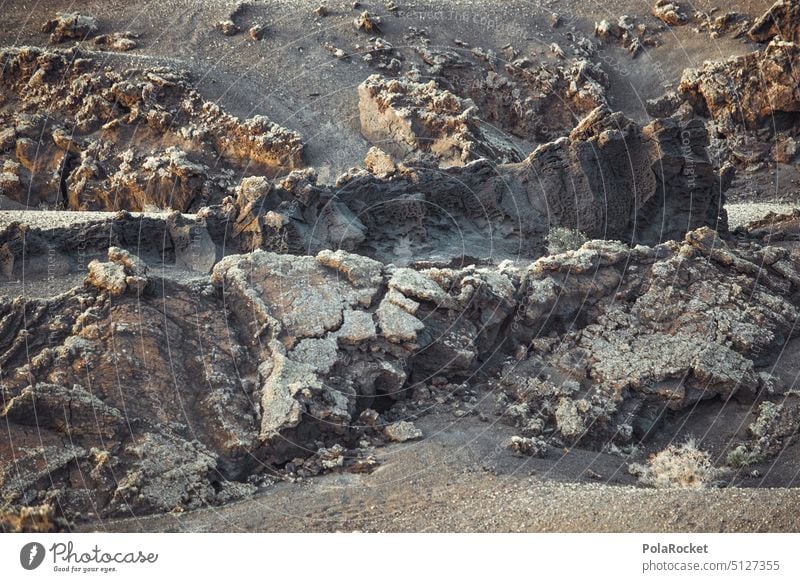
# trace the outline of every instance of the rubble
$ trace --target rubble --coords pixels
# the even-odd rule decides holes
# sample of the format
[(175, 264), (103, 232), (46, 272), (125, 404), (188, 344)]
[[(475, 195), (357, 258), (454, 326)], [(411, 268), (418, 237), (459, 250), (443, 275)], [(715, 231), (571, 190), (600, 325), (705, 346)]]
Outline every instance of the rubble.
[(543, 456), (546, 452), (548, 448), (547, 444), (540, 439), (516, 436), (513, 436), (503, 442), (504, 446), (510, 450), (517, 456)]
[[(398, 165), (396, 173), (381, 177), (365, 171), (352, 171), (339, 177), (335, 194), (364, 224), (364, 241), (350, 249), (389, 262), (401, 244), (410, 245), (421, 258), (430, 253), (509, 258), (516, 256), (539, 256), (550, 228), (560, 226), (579, 230), (590, 238), (601, 237), (651, 244), (685, 235), (687, 225), (692, 229), (706, 224), (725, 230), (724, 213), (720, 207), (732, 174), (715, 172), (705, 150), (709, 137), (701, 120), (661, 119), (643, 127), (605, 108), (598, 108), (583, 120), (568, 137), (540, 146), (521, 163), (495, 166), (484, 159), (442, 170), (429, 166), (417, 157)], [(446, 250), (455, 227), (458, 231), (460, 251)], [(443, 222), (440, 209), (446, 209), (449, 218)], [(691, 165), (692, 175), (683, 171)], [(470, 220), (453, 219), (464, 215)]]
[[(716, 396), (751, 401), (764, 389), (764, 380), (755, 370), (771, 361), (771, 353), (791, 337), (797, 309), (788, 299), (795, 281), (784, 251), (733, 249), (706, 228), (689, 233), (683, 243), (630, 249), (610, 243), (587, 242), (580, 250), (543, 258), (532, 264), (521, 284), (524, 301), (517, 310), (519, 342), (539, 341), (537, 351), (508, 364), (500, 375), (499, 386), (511, 401), (502, 412), (529, 438), (550, 431), (566, 443), (598, 444), (613, 442), (622, 447), (635, 435), (647, 434), (649, 424), (630, 421), (631, 410), (643, 415), (649, 406), (679, 410)], [(559, 338), (557, 346), (545, 344), (525, 332), (531, 329), (556, 332)], [(562, 334), (559, 326), (580, 317), (579, 331)], [(622, 277), (613, 265), (636, 263), (637, 267)]]

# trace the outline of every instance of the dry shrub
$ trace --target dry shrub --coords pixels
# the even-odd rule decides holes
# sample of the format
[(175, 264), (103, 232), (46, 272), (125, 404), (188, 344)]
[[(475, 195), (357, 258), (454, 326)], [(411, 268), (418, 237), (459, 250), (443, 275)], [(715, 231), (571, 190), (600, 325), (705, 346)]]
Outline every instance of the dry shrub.
[(633, 464), (629, 465), (629, 473), (638, 476), (640, 483), (657, 488), (702, 488), (707, 486), (719, 476), (721, 471), (712, 465), (710, 454), (699, 449), (694, 439), (690, 439), (681, 445), (670, 445), (665, 449), (651, 456), (647, 465)]

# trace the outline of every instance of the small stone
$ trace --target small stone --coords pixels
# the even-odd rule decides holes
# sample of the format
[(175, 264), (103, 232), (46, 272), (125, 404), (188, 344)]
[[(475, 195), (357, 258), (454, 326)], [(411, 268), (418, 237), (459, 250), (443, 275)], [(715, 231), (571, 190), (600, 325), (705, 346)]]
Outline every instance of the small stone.
[(399, 421), (389, 425), (384, 428), (384, 435), (391, 441), (400, 443), (419, 438), (423, 436), (423, 432), (412, 423), (407, 421)]
[(218, 22), (215, 26), (216, 29), (226, 36), (232, 36), (240, 32), (239, 27), (231, 20), (229, 19)]
[(262, 40), (266, 33), (266, 26), (260, 24), (256, 24), (251, 27), (248, 32), (250, 38), (256, 41)]
[(519, 436), (513, 436), (503, 441), (503, 446), (509, 449), (516, 456), (534, 456), (541, 457), (547, 452), (548, 446), (543, 440), (536, 438), (531, 438)]
[(358, 17), (354, 19), (354, 24), (356, 29), (369, 33), (375, 33), (379, 34), (382, 32), (380, 26), (381, 22), (381, 18), (375, 15), (371, 15), (368, 11), (363, 11)]

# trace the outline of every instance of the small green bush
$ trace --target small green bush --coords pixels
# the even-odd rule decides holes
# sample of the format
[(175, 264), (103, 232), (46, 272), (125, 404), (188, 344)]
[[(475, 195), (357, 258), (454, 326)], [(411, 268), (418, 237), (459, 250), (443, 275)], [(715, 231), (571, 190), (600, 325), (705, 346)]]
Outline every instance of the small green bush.
[(746, 445), (739, 445), (728, 453), (726, 460), (727, 465), (734, 468), (739, 468), (746, 467), (759, 462), (764, 459), (763, 453), (759, 450), (750, 450)]

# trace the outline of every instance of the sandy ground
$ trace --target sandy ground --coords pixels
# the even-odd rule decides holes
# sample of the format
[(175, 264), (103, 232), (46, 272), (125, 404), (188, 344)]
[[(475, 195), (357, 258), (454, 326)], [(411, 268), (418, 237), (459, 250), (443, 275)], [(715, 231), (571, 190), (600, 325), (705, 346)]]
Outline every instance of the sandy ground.
[(749, 203), (727, 204), (725, 207), (728, 214), (729, 224), (729, 228), (733, 229), (764, 217), (771, 212), (778, 214), (784, 214), (789, 213), (800, 205), (796, 204), (776, 203), (754, 203)]
[(330, 474), (297, 483), (278, 483), (253, 498), (225, 506), (189, 512), (86, 524), (79, 531), (228, 531), (232, 532), (263, 531), (393, 531), (610, 532), (620, 531), (651, 532), (690, 531), (695, 532), (800, 531), (800, 488), (743, 487), (696, 490), (655, 490), (631, 486), (634, 480), (625, 469), (625, 458), (574, 449), (568, 452), (552, 449), (544, 459), (514, 457), (497, 443), (512, 430), (501, 424), (479, 422), (475, 417), (455, 419), (451, 416), (433, 414), (417, 421), (425, 434), (424, 440), (378, 449), (382, 466), (371, 474)]
[[(0, 229), (4, 228), (13, 222), (23, 223), (32, 228), (44, 230), (63, 228), (75, 224), (97, 222), (112, 218), (115, 213), (107, 212), (45, 211), (26, 210), (0, 211)], [(765, 203), (751, 202), (741, 202), (739, 203), (729, 203), (725, 206), (728, 213), (730, 227), (734, 228), (764, 217), (771, 212), (779, 214), (788, 213), (800, 205), (786, 202), (769, 202)], [(155, 213), (155, 212), (140, 213), (133, 212), (131, 216), (138, 217), (143, 216), (153, 218), (167, 218), (168, 212)], [(195, 215), (189, 214), (183, 214), (184, 218), (191, 220), (195, 220)]]
[[(47, 230), (68, 227), (75, 224), (98, 222), (113, 218), (116, 213), (110, 212), (52, 211), (20, 210), (0, 211), (0, 229), (4, 228), (13, 222), (19, 222), (36, 229)], [(130, 214), (135, 217), (161, 218), (166, 219), (169, 214), (168, 212), (131, 212)], [(182, 215), (190, 220), (194, 220), (194, 215), (190, 214)]]

